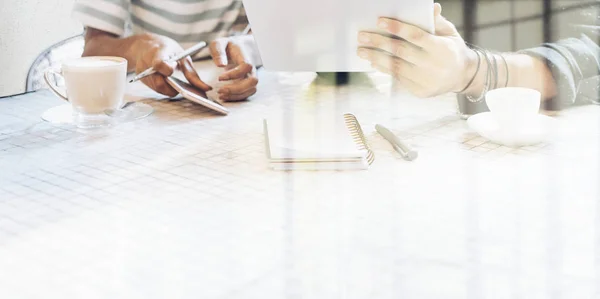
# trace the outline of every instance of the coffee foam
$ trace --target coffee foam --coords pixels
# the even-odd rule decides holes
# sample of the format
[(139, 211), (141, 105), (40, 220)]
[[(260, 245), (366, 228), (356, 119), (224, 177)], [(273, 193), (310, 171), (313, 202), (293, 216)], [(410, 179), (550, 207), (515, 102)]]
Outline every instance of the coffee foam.
[(94, 68), (111, 66), (115, 66), (121, 64), (122, 62), (114, 60), (108, 59), (95, 59), (83, 58), (81, 59), (73, 60), (65, 63), (65, 66), (71, 68)]

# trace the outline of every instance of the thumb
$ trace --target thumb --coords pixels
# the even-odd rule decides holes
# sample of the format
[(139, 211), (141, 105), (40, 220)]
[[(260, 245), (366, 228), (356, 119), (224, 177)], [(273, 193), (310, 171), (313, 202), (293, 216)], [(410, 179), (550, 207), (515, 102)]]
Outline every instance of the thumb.
[(455, 36), (459, 35), (454, 24), (447, 20), (442, 14), (442, 6), (438, 3), (434, 3), (434, 14), (435, 34), (438, 36)]
[(434, 17), (437, 17), (441, 15), (442, 9), (441, 4), (437, 3), (434, 3)]
[(227, 52), (228, 41), (223, 39), (218, 39), (210, 43), (210, 49), (211, 55), (215, 64), (219, 67), (224, 67), (228, 65), (228, 61)]

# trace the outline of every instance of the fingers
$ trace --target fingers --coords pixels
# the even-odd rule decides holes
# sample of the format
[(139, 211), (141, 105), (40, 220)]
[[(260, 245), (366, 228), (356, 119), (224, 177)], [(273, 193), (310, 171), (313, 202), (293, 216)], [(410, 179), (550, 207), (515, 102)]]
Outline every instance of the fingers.
[(420, 28), (412, 25), (395, 20), (387, 18), (379, 18), (377, 26), (381, 29), (388, 33), (392, 34), (401, 38), (413, 44), (422, 48), (428, 48), (432, 45), (434, 40), (434, 36)]
[(249, 62), (243, 48), (231, 39), (220, 39), (211, 43), (211, 54), (216, 65), (220, 67), (235, 66), (218, 77), (219, 81), (228, 81), (235, 80), (235, 81), (219, 89), (219, 99), (226, 101), (235, 101), (244, 100), (256, 93), (257, 89), (258, 80), (255, 67)]
[(216, 66), (220, 67), (224, 67), (228, 65), (227, 53), (226, 48), (227, 50), (228, 40), (224, 39), (218, 39), (216, 40), (211, 42), (209, 47), (212, 58)]
[(250, 74), (254, 72), (254, 66), (245, 62), (228, 71), (219, 76), (219, 81), (224, 81), (237, 79), (241, 79), (245, 78), (248, 74)]
[(434, 3), (434, 16), (438, 16), (441, 15), (442, 11), (442, 7), (440, 3)]
[(390, 18), (382, 17), (378, 19), (378, 26), (385, 33), (360, 32), (358, 37), (359, 41), (358, 55), (367, 60), (378, 70), (392, 75), (416, 95), (420, 97), (426, 97), (454, 90), (461, 83), (467, 59), (463, 53), (467, 53), (465, 44), (453, 24), (447, 20), (441, 15), (442, 9), (439, 4), (435, 4), (433, 14), (435, 25), (435, 34), (429, 32), (410, 24), (404, 23)]
[(178, 95), (178, 92), (174, 89), (168, 84), (163, 76), (159, 74), (155, 74), (142, 79), (141, 81), (150, 88), (159, 93), (167, 96), (172, 98)]
[(416, 65), (422, 65), (428, 63), (428, 53), (406, 41), (393, 38), (374, 33), (366, 32), (361, 32), (359, 35), (359, 46), (366, 47), (373, 47), (387, 52), (392, 55), (400, 58)]
[(220, 95), (220, 99), (224, 101), (239, 101), (246, 100), (257, 92), (257, 87), (250, 88), (252, 89), (247, 90), (240, 94), (234, 94)]
[(378, 71), (389, 75), (393, 75), (393, 71), (391, 67), (392, 66), (386, 65), (372, 64), (372, 67)]
[(221, 100), (231, 101), (243, 100), (256, 93), (256, 88), (258, 84), (258, 77), (253, 73), (246, 78), (242, 79), (238, 79), (234, 82), (221, 88), (218, 93)]
[(172, 75), (175, 70), (176, 64), (171, 62), (171, 63), (165, 61), (160, 59), (154, 59), (152, 63), (152, 67), (160, 74), (167, 77)]
[(248, 78), (237, 80), (234, 82), (219, 89), (219, 94), (223, 95), (234, 94), (242, 94), (246, 91), (257, 86), (258, 82), (258, 80), (256, 76), (249, 76)]
[(240, 65), (246, 63), (250, 64), (247, 58), (248, 57), (244, 51), (244, 48), (242, 47), (238, 44), (233, 42), (229, 42), (226, 49), (228, 57), (230, 61), (231, 62), (237, 65)]
[(141, 73), (150, 67), (154, 67), (158, 73), (147, 77), (140, 80), (148, 87), (161, 94), (171, 97), (177, 96), (178, 92), (171, 87), (165, 80), (164, 76), (168, 76), (174, 72), (174, 66), (165, 62), (158, 58), (158, 50), (151, 50), (143, 54), (136, 63), (136, 73)]
[(427, 97), (428, 89), (423, 87), (421, 83), (429, 82), (428, 74), (423, 71), (425, 69), (417, 67), (409, 62), (399, 58), (391, 56), (381, 51), (369, 49), (359, 49), (358, 55), (370, 61), (373, 67), (380, 71), (393, 76), (404, 86), (409, 89), (412, 93), (420, 97)]
[(194, 86), (206, 92), (212, 90), (212, 87), (202, 81), (193, 65), (192, 58), (188, 57), (179, 61), (179, 66), (182, 72), (189, 83)]
[(418, 97), (424, 98), (428, 97), (427, 89), (409, 77), (405, 77), (397, 74), (393, 69), (386, 65), (372, 64), (373, 68), (381, 72), (394, 76), (394, 79), (403, 87), (410, 92)]
[(449, 21), (441, 15), (442, 9), (438, 2), (434, 8), (435, 11), (434, 16), (435, 34), (438, 36), (460, 36), (454, 24)]
[(412, 64), (404, 60), (390, 55), (384, 52), (378, 50), (363, 48), (359, 48), (358, 55), (362, 58), (368, 60), (373, 64), (382, 66), (386, 66), (391, 69), (398, 73), (405, 74), (413, 73), (419, 69)]

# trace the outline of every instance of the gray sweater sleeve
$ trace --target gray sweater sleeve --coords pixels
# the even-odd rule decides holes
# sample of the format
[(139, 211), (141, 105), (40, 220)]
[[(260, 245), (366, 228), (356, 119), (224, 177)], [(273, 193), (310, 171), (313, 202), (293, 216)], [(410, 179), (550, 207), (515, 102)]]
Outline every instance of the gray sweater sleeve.
[(550, 101), (551, 106), (559, 109), (575, 103), (578, 97), (580, 91), (580, 87), (583, 81), (597, 77), (600, 73), (600, 47), (586, 35), (583, 35), (579, 38), (570, 38), (559, 41), (555, 43), (545, 43), (538, 47), (521, 51), (519, 52), (544, 60), (552, 72), (553, 76), (558, 88), (558, 95)]

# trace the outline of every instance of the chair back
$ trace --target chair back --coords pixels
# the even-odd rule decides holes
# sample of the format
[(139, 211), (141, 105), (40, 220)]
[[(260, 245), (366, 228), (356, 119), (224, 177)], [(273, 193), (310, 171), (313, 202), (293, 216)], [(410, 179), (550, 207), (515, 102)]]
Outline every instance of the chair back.
[[(31, 66), (28, 73), (26, 83), (26, 92), (32, 92), (47, 87), (44, 81), (44, 72), (49, 68), (60, 67), (61, 62), (67, 59), (81, 57), (84, 49), (84, 38), (81, 34), (61, 41), (51, 46), (40, 54), (35, 60)], [(57, 76), (53, 76), (54, 83), (59, 86), (65, 85), (61, 78)]]

